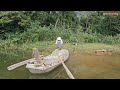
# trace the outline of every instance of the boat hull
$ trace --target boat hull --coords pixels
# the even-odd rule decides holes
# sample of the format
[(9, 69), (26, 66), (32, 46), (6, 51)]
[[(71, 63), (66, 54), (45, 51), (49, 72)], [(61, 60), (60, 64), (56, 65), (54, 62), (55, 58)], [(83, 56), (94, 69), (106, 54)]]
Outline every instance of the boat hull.
[(64, 59), (63, 58), (64, 63), (67, 59), (68, 61), (69, 56), (69, 54), (68, 50), (63, 49), (61, 50), (60, 50), (55, 54), (54, 55), (52, 54), (48, 56), (47, 56), (44, 58), (46, 62), (45, 63), (46, 65), (41, 66), (43, 65), (36, 67), (35, 64), (30, 64), (29, 62), (26, 66), (26, 67), (31, 73), (38, 74), (46, 73), (51, 71), (57, 67), (61, 64), (62, 64), (60, 60), (60, 57), (58, 56), (62, 56)]

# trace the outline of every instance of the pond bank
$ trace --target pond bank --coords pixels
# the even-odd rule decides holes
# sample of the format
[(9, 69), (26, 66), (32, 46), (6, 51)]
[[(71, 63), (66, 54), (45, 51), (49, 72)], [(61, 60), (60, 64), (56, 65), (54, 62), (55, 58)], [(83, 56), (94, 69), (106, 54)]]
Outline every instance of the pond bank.
[[(22, 52), (23, 56), (24, 56), (25, 53), (29, 53), (30, 54), (30, 58), (32, 53), (32, 48), (36, 48), (35, 47), (39, 49), (42, 54), (47, 55), (51, 53), (55, 48), (55, 42), (53, 41), (47, 41), (41, 42), (29, 43), (27, 42), (23, 44), (18, 44), (12, 43), (9, 41), (5, 41), (1, 40), (0, 47), (0, 53), (2, 54), (18, 56), (20, 55), (16, 53), (20, 52), (18, 51)], [(63, 46), (63, 48), (68, 49), (70, 53), (78, 53), (76, 52), (87, 54), (94, 54), (95, 52), (95, 50), (99, 50), (103, 49), (107, 50), (111, 50), (113, 54), (120, 54), (120, 44), (115, 45), (111, 45), (100, 43), (64, 43)]]

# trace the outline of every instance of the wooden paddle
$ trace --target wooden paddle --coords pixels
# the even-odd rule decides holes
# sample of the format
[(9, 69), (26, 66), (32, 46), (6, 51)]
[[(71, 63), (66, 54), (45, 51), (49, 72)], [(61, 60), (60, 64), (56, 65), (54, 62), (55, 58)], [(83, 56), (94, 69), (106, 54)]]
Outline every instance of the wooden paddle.
[(62, 64), (66, 72), (70, 78), (71, 79), (76, 79), (74, 77), (67, 67), (63, 61), (63, 60), (64, 59), (60, 58)]

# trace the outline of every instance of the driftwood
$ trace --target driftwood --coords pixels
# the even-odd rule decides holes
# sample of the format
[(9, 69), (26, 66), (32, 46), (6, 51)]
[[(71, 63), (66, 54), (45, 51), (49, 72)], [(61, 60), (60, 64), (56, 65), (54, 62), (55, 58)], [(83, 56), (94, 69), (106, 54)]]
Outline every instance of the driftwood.
[(112, 50), (100, 49), (102, 50), (95, 50), (95, 54), (98, 55), (111, 55), (112, 54)]

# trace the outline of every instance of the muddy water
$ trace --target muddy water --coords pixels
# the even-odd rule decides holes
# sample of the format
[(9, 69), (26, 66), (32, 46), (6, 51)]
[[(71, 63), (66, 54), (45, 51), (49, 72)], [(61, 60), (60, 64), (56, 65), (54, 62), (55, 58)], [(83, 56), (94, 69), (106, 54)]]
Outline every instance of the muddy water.
[[(112, 79), (120, 79), (120, 55), (112, 55), (100, 56), (84, 54), (78, 53), (73, 53), (75, 54), (71, 54), (69, 59), (65, 63), (66, 65), (72, 73), (75, 78), (78, 79)], [(22, 66), (18, 68), (11, 71), (8, 71), (6, 67), (13, 63), (9, 62), (4, 62), (0, 63), (1, 64), (0, 73), (0, 79), (69, 79), (69, 78), (64, 69), (62, 65), (59, 66), (52, 71), (48, 73), (42, 74), (32, 74), (24, 67), (26, 66)], [(16, 59), (15, 57), (14, 59)]]
[(67, 67), (68, 65), (70, 69), (75, 77), (75, 78), (80, 79), (102, 79), (100, 78), (104, 79), (115, 78), (120, 78), (120, 56), (118, 55), (113, 55), (109, 56), (109, 55), (104, 56), (88, 55), (78, 54), (74, 54), (67, 63)]

